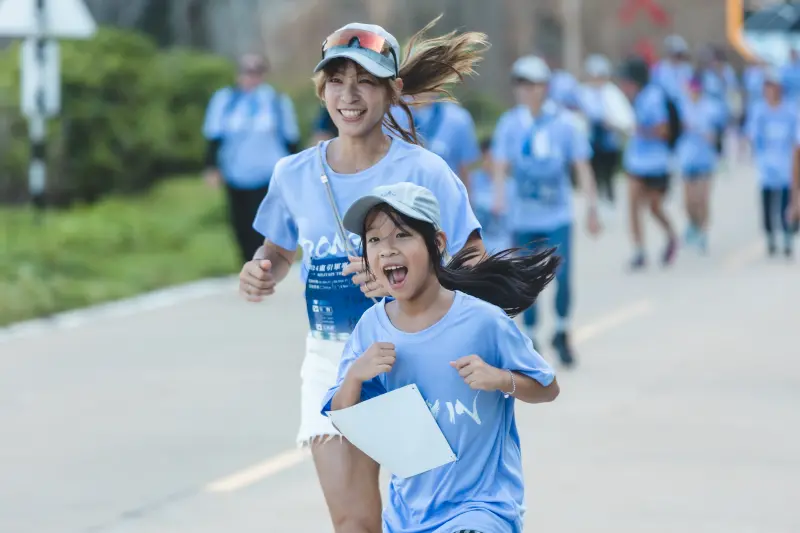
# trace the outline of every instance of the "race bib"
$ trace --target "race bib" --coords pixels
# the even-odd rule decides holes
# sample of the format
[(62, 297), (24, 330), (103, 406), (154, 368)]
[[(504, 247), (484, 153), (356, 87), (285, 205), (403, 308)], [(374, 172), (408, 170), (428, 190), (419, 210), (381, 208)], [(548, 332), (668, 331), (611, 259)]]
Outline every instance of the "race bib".
[(519, 197), (528, 200), (532, 200), (547, 206), (554, 206), (564, 203), (565, 199), (562, 190), (562, 184), (564, 168), (562, 162), (551, 159), (547, 160), (532, 160), (520, 166), (515, 174), (515, 179), (517, 186), (517, 193)]
[(306, 303), (310, 329), (313, 337), (326, 340), (346, 341), (363, 313), (372, 306), (373, 302), (362, 293), (359, 287), (353, 284), (351, 276), (342, 276), (342, 270), (350, 262), (345, 258), (336, 257), (312, 260), (308, 268), (308, 276), (306, 284)]

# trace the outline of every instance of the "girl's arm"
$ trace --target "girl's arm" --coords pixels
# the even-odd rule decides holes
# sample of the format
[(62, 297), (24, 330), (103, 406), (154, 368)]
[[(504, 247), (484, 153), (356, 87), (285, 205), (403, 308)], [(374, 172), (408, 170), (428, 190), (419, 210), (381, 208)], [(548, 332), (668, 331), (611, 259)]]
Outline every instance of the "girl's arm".
[(334, 395), (331, 401), (331, 411), (335, 411), (351, 407), (361, 402), (362, 385), (364, 384), (360, 380), (346, 377), (339, 388)]
[(558, 397), (560, 390), (556, 378), (546, 387), (534, 379), (524, 374), (517, 372), (502, 371), (502, 384), (500, 391), (507, 394), (513, 390), (516, 384), (516, 389), (513, 394), (513, 397), (523, 402), (532, 404), (552, 402)]
[[(473, 354), (451, 362), (451, 366), (457, 371), (467, 385), (476, 390), (482, 390), (492, 392), (497, 391), (511, 396), (526, 403), (545, 403), (554, 401), (559, 394), (560, 390), (557, 382), (550, 369), (542, 359), (540, 364), (536, 359), (541, 359), (538, 354), (530, 359), (533, 364), (528, 371), (538, 376), (539, 381), (525, 373), (495, 367), (489, 364), (479, 355)], [(548, 384), (543, 386), (542, 381)]]

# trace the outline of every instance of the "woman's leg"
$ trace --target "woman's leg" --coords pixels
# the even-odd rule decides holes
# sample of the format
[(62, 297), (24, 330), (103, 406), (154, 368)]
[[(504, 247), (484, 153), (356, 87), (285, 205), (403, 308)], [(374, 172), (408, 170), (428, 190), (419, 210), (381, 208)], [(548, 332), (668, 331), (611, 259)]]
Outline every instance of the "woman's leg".
[(327, 391), (335, 384), (344, 343), (333, 341), (317, 339), (309, 335), (306, 342), (306, 353), (301, 370), (301, 423), (298, 435), (298, 443), (311, 448), (318, 477), (334, 528), (335, 533), (380, 533), (382, 528), (381, 519), (381, 496), (379, 486), (379, 465), (341, 436), (328, 417), (321, 414)]
[(767, 240), (767, 246), (769, 255), (773, 255), (777, 252), (773, 224), (773, 191), (762, 187), (761, 196), (762, 214), (763, 226)]
[(641, 178), (629, 175), (628, 177), (629, 199), (629, 218), (631, 237), (634, 248), (634, 257), (631, 263), (631, 268), (642, 268), (645, 264), (644, 239), (641, 218), (641, 207), (644, 196), (644, 189)]
[(337, 436), (318, 437), (312, 447), (313, 458), (319, 480), (336, 533), (380, 533), (382, 528), (381, 519), (381, 496), (379, 486), (379, 465), (345, 439)]
[(667, 216), (663, 206), (663, 203), (667, 188), (667, 177), (662, 180), (660, 177), (647, 192), (648, 202), (651, 213), (656, 220), (662, 227), (667, 235), (668, 241), (662, 257), (662, 262), (667, 265), (672, 263), (675, 257), (677, 250), (677, 240), (673, 225)]

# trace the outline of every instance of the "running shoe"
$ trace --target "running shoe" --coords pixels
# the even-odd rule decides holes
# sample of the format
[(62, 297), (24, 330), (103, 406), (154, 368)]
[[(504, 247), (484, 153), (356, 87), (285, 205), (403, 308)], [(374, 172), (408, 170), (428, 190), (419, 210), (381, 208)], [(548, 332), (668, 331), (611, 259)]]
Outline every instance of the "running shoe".
[(643, 270), (646, 266), (646, 259), (644, 253), (637, 253), (629, 263), (629, 268), (633, 271)]
[(556, 351), (562, 364), (567, 367), (570, 367), (574, 365), (574, 354), (566, 332), (557, 332), (552, 341), (552, 346)]
[(671, 265), (674, 261), (677, 254), (677, 250), (678, 246), (677, 239), (671, 237), (668, 242), (662, 257), (662, 261), (665, 266)]

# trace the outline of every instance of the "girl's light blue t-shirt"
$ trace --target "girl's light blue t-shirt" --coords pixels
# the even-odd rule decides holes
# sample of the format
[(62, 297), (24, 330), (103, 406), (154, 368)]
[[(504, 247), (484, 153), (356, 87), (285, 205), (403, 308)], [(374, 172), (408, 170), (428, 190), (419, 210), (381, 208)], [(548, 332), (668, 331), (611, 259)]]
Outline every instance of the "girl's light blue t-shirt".
[(416, 384), (457, 458), (455, 462), (404, 480), (392, 477), (389, 495), (383, 517), (384, 531), (388, 533), (450, 533), (463, 529), (491, 533), (522, 533), (524, 513), (524, 485), (519, 436), (515, 422), (513, 397), (505, 398), (501, 392), (474, 391), (466, 384), (449, 362), (476, 353), (487, 363), (497, 368), (520, 372), (548, 387), (554, 380), (554, 371), (534, 349), (530, 340), (500, 308), (457, 291), (451, 308), (436, 324), (418, 333), (406, 333), (394, 327), (385, 311), (385, 301), (378, 303), (363, 315), (346, 346), (340, 363), (337, 383), (328, 393), (321, 408), (323, 413), (330, 411), (330, 402), (343, 381), (352, 363), (377, 341), (395, 344), (397, 359), (391, 371), (365, 383), (362, 389), (362, 401), (411, 384)]
[[(325, 186), (321, 181), (321, 168), (316, 146), (281, 160), (277, 165), (268, 193), (260, 205), (253, 227), (268, 240), (280, 247), (289, 250), (301, 248), (303, 256), (301, 278), (306, 285), (306, 300), (312, 332), (325, 339), (345, 340), (363, 312), (373, 304), (352, 282), (350, 276), (342, 277), (341, 272), (347, 263), (348, 252), (340, 236)], [(402, 182), (411, 182), (427, 188), (435, 195), (440, 205), (443, 229), (447, 236), (448, 252), (452, 255), (463, 248), (472, 233), (482, 229), (471, 208), (465, 186), (440, 157), (421, 147), (393, 138), (388, 153), (372, 167), (354, 174), (340, 174), (333, 171), (327, 163), (325, 154), (330, 141), (322, 144), (324, 165), (341, 217), (355, 201), (378, 186)], [(351, 251), (361, 254), (361, 243), (358, 235), (347, 233)]]

